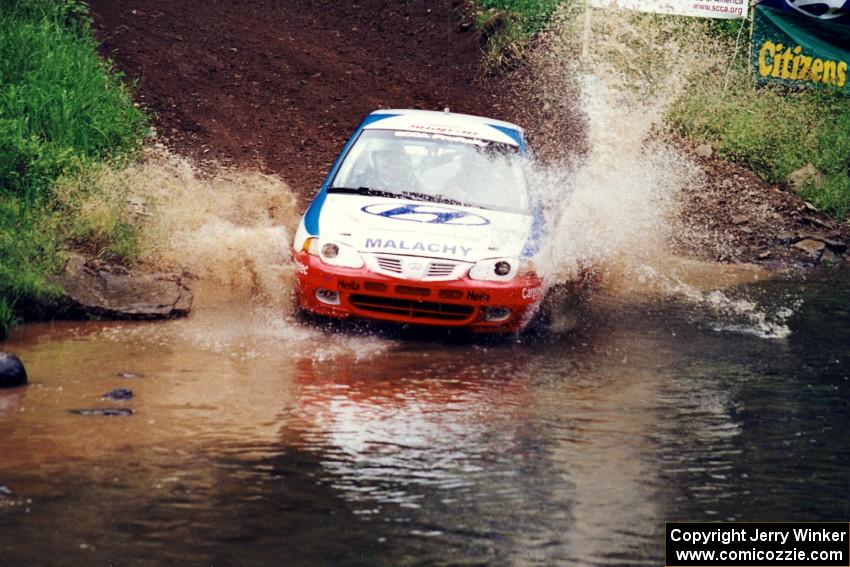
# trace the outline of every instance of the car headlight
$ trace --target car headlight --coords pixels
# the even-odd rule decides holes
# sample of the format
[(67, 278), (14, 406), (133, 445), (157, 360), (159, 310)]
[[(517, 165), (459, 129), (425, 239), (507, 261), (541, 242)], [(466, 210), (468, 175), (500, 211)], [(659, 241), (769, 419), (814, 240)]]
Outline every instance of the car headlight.
[(307, 252), (320, 258), (322, 262), (329, 265), (350, 268), (361, 268), (365, 264), (362, 258), (355, 248), (342, 243), (316, 238), (310, 238), (305, 241), (303, 248)]
[(511, 281), (517, 274), (520, 263), (518, 259), (504, 258), (494, 258), (480, 261), (473, 265), (469, 272), (469, 277), (472, 279), (490, 281)]

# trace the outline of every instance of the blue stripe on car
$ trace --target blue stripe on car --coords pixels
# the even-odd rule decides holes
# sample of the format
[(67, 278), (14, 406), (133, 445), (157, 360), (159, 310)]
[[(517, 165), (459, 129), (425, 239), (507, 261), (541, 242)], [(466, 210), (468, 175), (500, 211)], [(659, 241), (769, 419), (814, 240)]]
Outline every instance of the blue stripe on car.
[(491, 127), (505, 134), (517, 142), (518, 145), (524, 154), (526, 148), (525, 141), (522, 134), (519, 130), (512, 128), (504, 126), (492, 124), (487, 124)]
[(542, 208), (539, 203), (534, 207), (532, 227), (530, 231), (529, 238), (525, 244), (520, 257), (527, 258), (532, 257), (539, 251), (541, 241), (544, 235), (545, 221)]
[(310, 236), (319, 236), (319, 219), (321, 211), (327, 195), (327, 190), (336, 174), (340, 164), (362, 132), (365, 127), (377, 121), (396, 116), (398, 114), (370, 114), (361, 123), (356, 130), (351, 136), (336, 160), (318, 193), (306, 211), (304, 218), (305, 229)]

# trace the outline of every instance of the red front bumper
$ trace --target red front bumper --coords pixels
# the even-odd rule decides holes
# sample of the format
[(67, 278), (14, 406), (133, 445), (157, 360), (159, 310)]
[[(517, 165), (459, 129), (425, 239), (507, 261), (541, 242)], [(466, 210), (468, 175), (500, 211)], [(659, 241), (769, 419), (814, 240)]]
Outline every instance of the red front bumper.
[[(469, 328), (474, 331), (508, 333), (522, 330), (543, 298), (542, 280), (535, 275), (520, 276), (509, 282), (491, 282), (466, 279), (435, 282), (414, 281), (390, 277), (372, 272), (365, 268), (354, 269), (329, 266), (305, 251), (295, 255), (298, 302), (301, 308), (321, 315), (339, 318), (351, 317), (411, 324)], [(507, 308), (511, 312), (504, 320), (486, 321), (487, 308)], [(318, 289), (339, 293), (339, 305), (331, 305), (317, 298)]]

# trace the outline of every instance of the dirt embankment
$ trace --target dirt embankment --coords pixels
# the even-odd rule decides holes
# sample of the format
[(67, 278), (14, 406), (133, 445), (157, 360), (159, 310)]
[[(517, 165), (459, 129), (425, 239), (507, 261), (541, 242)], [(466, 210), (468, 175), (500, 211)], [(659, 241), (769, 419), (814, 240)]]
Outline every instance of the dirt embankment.
[(103, 50), (129, 78), (138, 81), (137, 98), (154, 114), (157, 130), (176, 151), (193, 157), (251, 166), (282, 175), (301, 196), (315, 192), (344, 141), (362, 117), (377, 108), (400, 107), (439, 109), (449, 105), (455, 111), (508, 117), (495, 93), (481, 84), (480, 52), (474, 32), (460, 30), (458, 12), (464, 6), (426, 0), (337, 2), (329, 0), (213, 0), (202, 2), (174, 2), (170, 0), (91, 0), (96, 32), (103, 43)]
[(705, 259), (733, 263), (744, 262), (755, 263), (774, 268), (836, 263), (849, 259), (850, 225), (831, 219), (797, 196), (790, 187), (782, 188), (768, 184), (752, 172), (707, 153), (707, 146), (696, 147), (686, 142), (679, 142), (704, 172), (702, 183), (683, 188), (679, 196), (680, 222), (688, 235), (676, 244), (691, 255)]
[[(461, 23), (470, 6), (466, 0), (437, 1), (417, 0), (335, 2), (331, 0), (217, 0), (182, 2), (167, 0), (89, 0), (103, 51), (137, 84), (137, 100), (155, 114), (155, 125), (162, 140), (183, 155), (251, 167), (281, 175), (304, 201), (315, 192), (344, 141), (362, 117), (376, 108), (402, 107), (452, 110), (524, 122), (533, 138), (537, 129), (551, 139), (553, 118), (558, 120), (557, 134), (565, 139), (553, 147), (581, 148), (583, 125), (579, 108), (534, 108), (533, 102), (513, 90), (515, 85), (529, 80), (523, 69), (500, 79), (483, 78), (478, 34)], [(715, 158), (697, 158), (706, 170), (706, 186), (686, 189), (682, 194), (683, 224), (700, 229), (702, 237), (678, 243), (688, 253), (708, 259), (784, 265), (840, 258), (850, 234), (846, 224), (840, 225), (807, 208), (799, 198), (769, 186), (747, 172)]]

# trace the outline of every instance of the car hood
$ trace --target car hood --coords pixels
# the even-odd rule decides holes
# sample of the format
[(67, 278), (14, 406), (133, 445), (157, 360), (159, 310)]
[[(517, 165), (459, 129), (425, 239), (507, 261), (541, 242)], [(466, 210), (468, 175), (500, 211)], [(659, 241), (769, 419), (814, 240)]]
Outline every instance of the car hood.
[(532, 215), (453, 205), (400, 199), (344, 194), (329, 194), (323, 205), (320, 220), (320, 237), (354, 246), (359, 252), (401, 254), (475, 262), (482, 259), (500, 257), (519, 257), (530, 236), (533, 222)]

